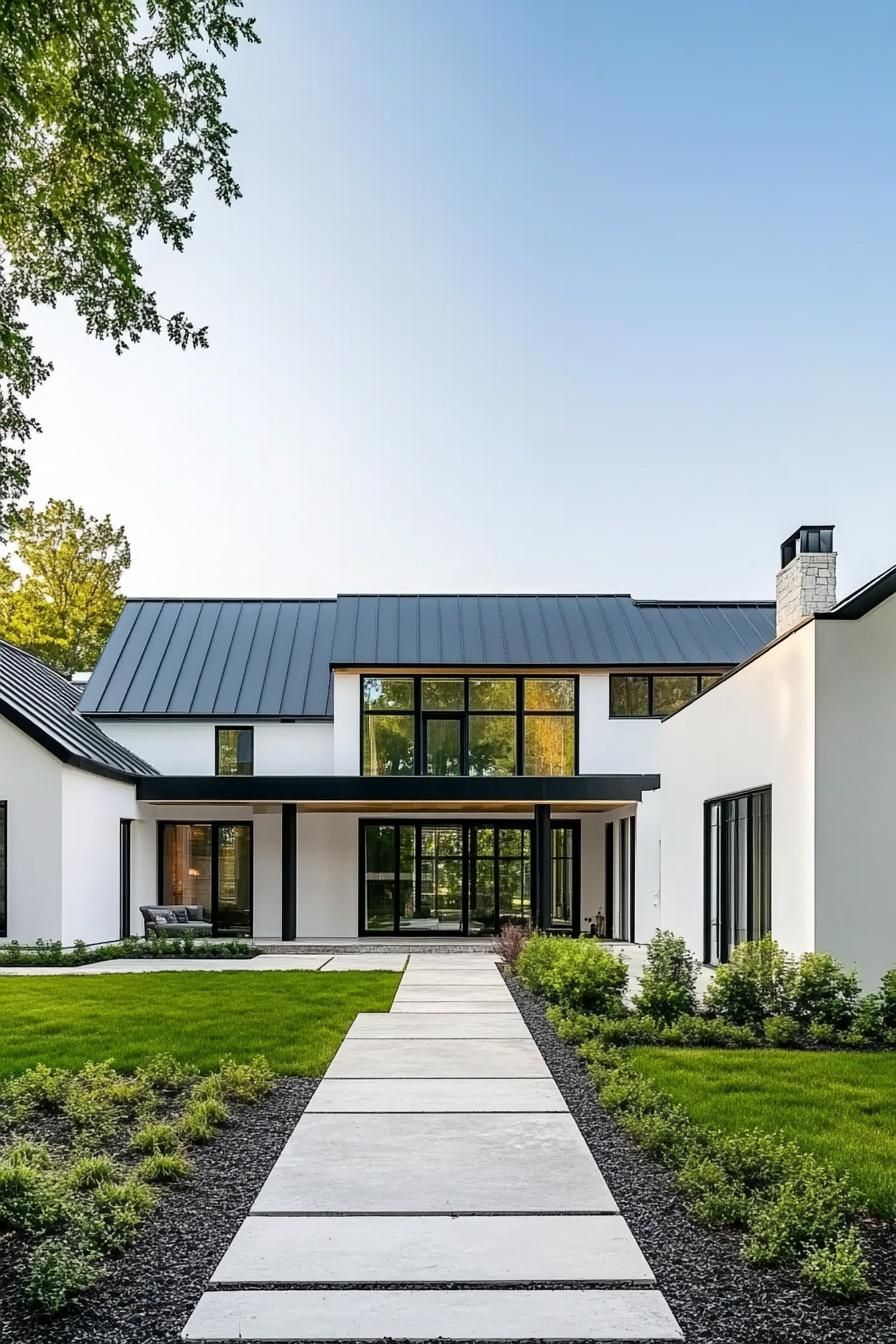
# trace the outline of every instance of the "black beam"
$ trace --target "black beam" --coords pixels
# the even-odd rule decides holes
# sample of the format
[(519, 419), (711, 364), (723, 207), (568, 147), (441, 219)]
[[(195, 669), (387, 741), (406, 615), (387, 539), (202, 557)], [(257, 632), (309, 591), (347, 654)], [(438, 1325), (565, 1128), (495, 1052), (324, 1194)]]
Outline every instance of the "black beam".
[(293, 941), (296, 937), (297, 843), (297, 812), (295, 803), (284, 803), (282, 807), (282, 937), (284, 941)]
[(533, 864), (533, 875), (535, 918), (536, 927), (540, 929), (549, 929), (551, 918), (551, 810), (549, 805), (539, 803), (534, 809)]
[(474, 804), (505, 803), (527, 806), (609, 802), (621, 804), (640, 801), (643, 792), (660, 788), (660, 775), (587, 775), (552, 777), (384, 776), (148, 776), (137, 781), (137, 798), (147, 802), (212, 802), (238, 804), (262, 802), (377, 804), (394, 802), (424, 805), (442, 803)]

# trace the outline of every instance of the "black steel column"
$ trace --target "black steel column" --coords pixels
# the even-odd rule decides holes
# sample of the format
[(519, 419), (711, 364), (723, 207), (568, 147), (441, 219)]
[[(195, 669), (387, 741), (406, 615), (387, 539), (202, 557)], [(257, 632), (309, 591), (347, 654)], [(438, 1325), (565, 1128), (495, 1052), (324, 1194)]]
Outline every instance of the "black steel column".
[(284, 941), (293, 941), (296, 937), (297, 850), (297, 808), (295, 803), (283, 803), (282, 808), (282, 937)]
[(534, 807), (533, 865), (534, 871), (535, 920), (537, 929), (546, 929), (550, 927), (551, 919), (551, 810), (549, 804), (539, 804)]

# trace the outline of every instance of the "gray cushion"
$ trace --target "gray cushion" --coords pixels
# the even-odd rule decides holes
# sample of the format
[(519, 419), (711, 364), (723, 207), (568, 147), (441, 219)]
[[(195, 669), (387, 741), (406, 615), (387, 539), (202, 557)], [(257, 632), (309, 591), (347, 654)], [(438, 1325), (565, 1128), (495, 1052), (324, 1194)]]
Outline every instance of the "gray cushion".
[(186, 907), (175, 907), (173, 911), (174, 917), (177, 923), (184, 924), (188, 923), (190, 916)]

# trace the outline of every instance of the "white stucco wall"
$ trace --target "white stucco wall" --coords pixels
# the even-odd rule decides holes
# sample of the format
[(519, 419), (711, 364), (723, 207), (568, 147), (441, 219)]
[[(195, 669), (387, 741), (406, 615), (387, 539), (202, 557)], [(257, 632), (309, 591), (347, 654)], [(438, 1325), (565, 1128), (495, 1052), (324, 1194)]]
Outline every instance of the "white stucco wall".
[(80, 939), (90, 944), (118, 939), (120, 930), (120, 879), (119, 864), (120, 820), (134, 817), (136, 811), (135, 786), (65, 766), (62, 775), (62, 904), (61, 939), (66, 946)]
[(25, 734), (0, 718), (0, 800), (7, 801), (7, 872), (8, 938), (30, 943), (38, 938), (53, 940), (62, 937), (61, 888), (62, 854), (62, 764)]
[(817, 643), (816, 871), (815, 939), (818, 949), (831, 952), (847, 964), (856, 966), (867, 990), (876, 989), (882, 973), (896, 964), (896, 876), (892, 839), (896, 790), (896, 700), (892, 682), (896, 663), (896, 598), (891, 598), (857, 621), (814, 621)]
[[(99, 722), (104, 732), (127, 747), (164, 774), (181, 775), (213, 775), (215, 771), (215, 726), (231, 726), (226, 721), (218, 725), (211, 721), (179, 720), (143, 720), (103, 719)], [(245, 725), (254, 727), (254, 774), (259, 775), (330, 775), (333, 771), (333, 724), (329, 722), (302, 722), (286, 723), (246, 719)]]
[(658, 773), (660, 769), (661, 747), (660, 735), (661, 721), (656, 719), (611, 719), (609, 715), (609, 674), (605, 672), (582, 672), (579, 679), (579, 765), (581, 773), (607, 773), (618, 774), (641, 773)]
[(360, 674), (336, 671), (333, 678), (334, 698), (334, 709), (333, 770), (336, 775), (360, 775), (360, 753), (361, 745)]
[(703, 833), (705, 800), (772, 785), (772, 933), (794, 954), (815, 948), (814, 888), (815, 706), (815, 621), (797, 630), (661, 726), (661, 914), (663, 926), (684, 935), (694, 953), (703, 956)]
[(359, 833), (358, 815), (347, 813), (300, 813), (297, 820), (297, 937), (355, 937), (358, 933)]

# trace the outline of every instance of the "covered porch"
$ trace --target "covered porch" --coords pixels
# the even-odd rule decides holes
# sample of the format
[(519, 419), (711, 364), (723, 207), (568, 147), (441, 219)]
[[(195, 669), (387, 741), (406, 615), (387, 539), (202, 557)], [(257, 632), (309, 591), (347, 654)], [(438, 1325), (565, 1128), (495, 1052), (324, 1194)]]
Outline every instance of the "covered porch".
[[(274, 777), (158, 776), (142, 782), (139, 793), (144, 848), (155, 854), (151, 881), (144, 870), (140, 903), (193, 903), (206, 905), (221, 931), (284, 947), (307, 941), (334, 947), (357, 939), (386, 945), (471, 944), (492, 938), (501, 924), (511, 920), (574, 936), (587, 931), (636, 941), (636, 870), (645, 874), (645, 898), (655, 899), (654, 827), (649, 822), (660, 779), (653, 775), (589, 775), (557, 778), (475, 778), (326, 776)], [(204, 857), (192, 858), (194, 838)], [(240, 841), (234, 858), (233, 835)]]

